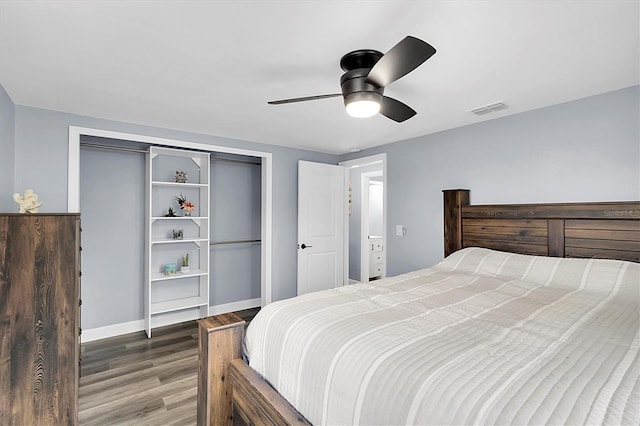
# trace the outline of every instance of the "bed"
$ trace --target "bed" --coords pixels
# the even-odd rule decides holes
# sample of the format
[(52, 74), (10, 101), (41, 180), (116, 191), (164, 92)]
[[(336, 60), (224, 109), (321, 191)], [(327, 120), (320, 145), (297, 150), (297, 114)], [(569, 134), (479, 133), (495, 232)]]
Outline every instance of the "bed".
[[(200, 320), (200, 362), (198, 402), (198, 424), (242, 423), (269, 424), (638, 424), (640, 420), (639, 324), (640, 278), (640, 202), (525, 205), (471, 206), (467, 190), (444, 191), (445, 260), (432, 267), (368, 284), (358, 284), (302, 296), (266, 305), (251, 323), (245, 340), (243, 322), (231, 313)], [(244, 351), (249, 364), (241, 359)]]

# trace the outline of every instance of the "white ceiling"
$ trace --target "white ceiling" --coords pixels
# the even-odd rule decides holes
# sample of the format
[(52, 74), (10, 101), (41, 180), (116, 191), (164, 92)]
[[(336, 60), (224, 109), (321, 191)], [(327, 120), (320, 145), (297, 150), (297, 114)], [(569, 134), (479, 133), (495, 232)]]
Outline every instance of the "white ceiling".
[[(0, 0), (0, 82), (16, 104), (115, 120), (339, 154), (393, 142), (639, 84), (640, 41), (640, 1), (598, 1), (326, 1), (20, 1)], [(421, 67), (387, 87), (385, 94), (411, 105), (419, 114), (402, 124), (379, 115), (365, 120), (347, 116), (340, 98), (276, 106), (266, 105), (268, 100), (339, 92), (340, 57), (349, 51), (366, 48), (385, 52), (408, 34), (431, 43), (438, 52)], [(497, 101), (510, 105), (506, 110), (479, 117), (467, 111)]]

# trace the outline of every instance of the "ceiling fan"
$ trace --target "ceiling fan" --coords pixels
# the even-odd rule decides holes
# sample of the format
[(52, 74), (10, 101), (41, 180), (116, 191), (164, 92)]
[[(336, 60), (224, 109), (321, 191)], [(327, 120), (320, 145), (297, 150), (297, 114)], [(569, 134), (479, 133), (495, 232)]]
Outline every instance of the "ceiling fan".
[(416, 115), (416, 111), (404, 103), (383, 94), (386, 86), (404, 76), (415, 69), (436, 53), (436, 49), (429, 44), (415, 37), (407, 36), (393, 47), (385, 54), (375, 50), (356, 50), (346, 54), (340, 59), (340, 66), (345, 72), (340, 79), (342, 93), (320, 95), (271, 101), (267, 104), (275, 105), (322, 99), (343, 96), (347, 113), (352, 116), (361, 118), (370, 117), (378, 113), (397, 122), (402, 122)]

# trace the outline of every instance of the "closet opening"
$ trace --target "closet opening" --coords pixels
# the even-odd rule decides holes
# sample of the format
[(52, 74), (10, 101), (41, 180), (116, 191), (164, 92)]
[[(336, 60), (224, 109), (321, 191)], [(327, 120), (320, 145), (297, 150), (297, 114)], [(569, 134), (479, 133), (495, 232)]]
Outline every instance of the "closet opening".
[[(90, 129), (70, 128), (69, 197), (69, 212), (82, 211), (83, 245), (82, 312), (83, 342), (94, 340), (144, 329), (145, 243), (145, 158), (150, 145), (210, 153), (210, 167), (209, 290), (208, 315), (263, 306), (271, 301), (271, 154), (208, 145), (125, 134), (118, 134)], [(77, 160), (74, 171), (74, 148)]]

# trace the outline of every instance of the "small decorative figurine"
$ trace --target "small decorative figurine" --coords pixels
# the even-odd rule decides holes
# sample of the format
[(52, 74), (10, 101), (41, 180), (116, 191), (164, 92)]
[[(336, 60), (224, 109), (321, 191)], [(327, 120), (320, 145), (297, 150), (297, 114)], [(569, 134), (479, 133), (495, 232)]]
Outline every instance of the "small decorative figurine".
[(187, 177), (186, 172), (182, 171), (176, 171), (175, 176), (175, 182), (180, 183), (186, 183), (187, 181)]
[(37, 213), (39, 208), (44, 203), (39, 202), (37, 194), (31, 189), (27, 189), (23, 196), (18, 193), (14, 193), (13, 197), (15, 201), (19, 207), (19, 213)]
[(183, 238), (183, 230), (181, 229), (179, 230), (173, 230), (172, 233), (173, 239), (180, 240), (184, 239)]
[(165, 217), (177, 217), (174, 211), (170, 206), (168, 209), (168, 213), (163, 216)]
[(185, 211), (185, 216), (191, 216), (191, 212), (195, 209), (195, 204), (189, 201), (187, 201), (186, 197), (181, 193), (180, 197), (175, 197), (181, 209)]

